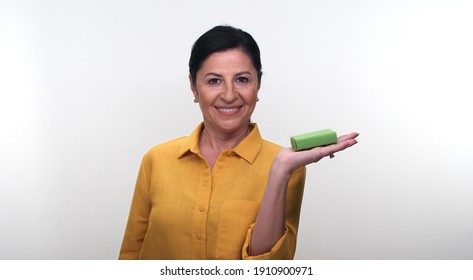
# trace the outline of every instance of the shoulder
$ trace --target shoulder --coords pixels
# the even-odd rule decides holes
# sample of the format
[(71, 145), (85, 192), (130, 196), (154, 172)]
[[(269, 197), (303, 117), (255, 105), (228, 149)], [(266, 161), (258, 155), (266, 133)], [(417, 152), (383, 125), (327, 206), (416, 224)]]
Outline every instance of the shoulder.
[(145, 153), (144, 158), (145, 159), (151, 159), (151, 160), (158, 157), (164, 157), (175, 156), (177, 159), (179, 151), (183, 148), (181, 147), (187, 143), (189, 137), (187, 136), (182, 136), (156, 145), (151, 148)]
[(265, 139), (261, 140), (263, 141), (263, 146), (267, 147), (266, 148), (279, 150), (283, 148), (282, 146), (273, 142), (269, 141)]
[(195, 148), (198, 142), (198, 137), (202, 127), (204, 123), (200, 123), (194, 130), (190, 135), (184, 136), (179, 137), (156, 145), (147, 151), (143, 157), (144, 160), (152, 161), (158, 158), (162, 161), (163, 160), (168, 160), (177, 159), (187, 152)]
[(261, 143), (261, 147), (262, 151), (265, 151), (276, 152), (276, 153), (284, 147), (280, 145), (263, 138), (260, 132), (259, 127), (256, 123), (252, 124), (254, 125), (255, 135), (256, 133), (255, 139), (256, 139)]
[(262, 145), (261, 150), (264, 152), (268, 152), (275, 153), (275, 154), (280, 151), (283, 147), (280, 145), (264, 139), (262, 141)]

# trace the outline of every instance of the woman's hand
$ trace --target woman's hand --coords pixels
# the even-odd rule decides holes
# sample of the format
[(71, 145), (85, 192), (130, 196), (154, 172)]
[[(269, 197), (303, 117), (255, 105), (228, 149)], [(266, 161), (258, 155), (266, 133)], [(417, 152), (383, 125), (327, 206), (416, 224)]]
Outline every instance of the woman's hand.
[(333, 154), (343, 150), (356, 144), (357, 142), (356, 138), (359, 134), (355, 132), (348, 134), (338, 137), (338, 143), (327, 146), (322, 147), (318, 147), (308, 150), (295, 152), (292, 148), (286, 148), (281, 150), (277, 155), (273, 163), (279, 165), (279, 167), (286, 171), (290, 174), (299, 168), (306, 165), (317, 162), (323, 158), (328, 156), (333, 157)]
[[(351, 133), (339, 137), (337, 144), (321, 147), (317, 147), (310, 150), (296, 152), (291, 148), (282, 149), (276, 156), (271, 168), (265, 192), (256, 219), (253, 231), (249, 255), (254, 256), (269, 252), (274, 245), (284, 234), (286, 227), (286, 201), (287, 197), (288, 183), (293, 172), (299, 168), (309, 164), (314, 163), (327, 156), (331, 156), (336, 153), (356, 144), (358, 133)], [(296, 211), (298, 216), (299, 210)]]

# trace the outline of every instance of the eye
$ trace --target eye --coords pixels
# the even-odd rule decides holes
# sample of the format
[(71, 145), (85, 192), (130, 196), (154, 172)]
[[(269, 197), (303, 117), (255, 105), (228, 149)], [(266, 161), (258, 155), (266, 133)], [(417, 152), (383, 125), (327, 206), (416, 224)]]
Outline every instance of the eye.
[(211, 84), (217, 84), (221, 83), (220, 79), (216, 78), (212, 78), (208, 80), (208, 83)]
[(235, 80), (239, 83), (248, 83), (249, 81), (250, 80), (246, 77), (239, 77)]

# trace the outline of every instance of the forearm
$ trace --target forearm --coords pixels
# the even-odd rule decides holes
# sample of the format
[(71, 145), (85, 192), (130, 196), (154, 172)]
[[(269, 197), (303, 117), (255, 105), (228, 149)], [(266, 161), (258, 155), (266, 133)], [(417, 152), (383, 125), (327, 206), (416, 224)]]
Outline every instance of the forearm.
[(250, 255), (259, 255), (270, 251), (274, 244), (284, 235), (286, 224), (286, 211), (287, 189), (289, 179), (291, 174), (280, 165), (278, 161), (275, 161), (272, 166), (270, 172), (265, 192), (257, 215), (252, 235), (250, 247)]
[[(294, 171), (309, 164), (317, 162), (322, 158), (343, 150), (357, 143), (355, 139), (359, 133), (352, 133), (339, 137), (337, 144), (324, 147), (319, 147), (304, 151), (295, 152), (290, 148), (282, 149), (277, 155), (271, 168), (266, 189), (256, 219), (251, 238), (249, 254), (253, 256), (269, 252), (276, 243), (283, 235), (285, 231), (287, 218), (286, 215), (287, 196), (289, 179)], [(289, 218), (294, 224), (298, 224), (299, 211), (300, 209), (300, 204), (297, 208), (297, 213), (292, 213)], [(301, 192), (300, 198), (303, 196)]]

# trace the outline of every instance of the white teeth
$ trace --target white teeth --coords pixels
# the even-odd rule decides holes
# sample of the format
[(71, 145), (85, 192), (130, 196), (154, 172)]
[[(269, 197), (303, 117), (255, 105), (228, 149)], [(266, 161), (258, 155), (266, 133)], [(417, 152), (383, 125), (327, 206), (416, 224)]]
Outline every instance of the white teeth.
[(238, 110), (238, 108), (219, 108), (220, 111), (225, 112), (234, 112)]

